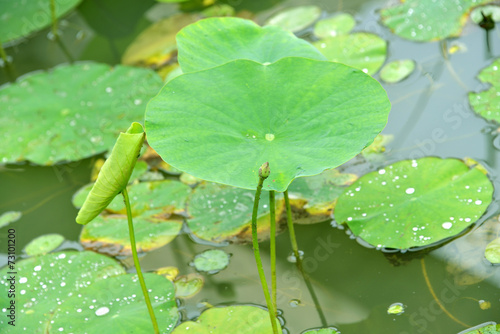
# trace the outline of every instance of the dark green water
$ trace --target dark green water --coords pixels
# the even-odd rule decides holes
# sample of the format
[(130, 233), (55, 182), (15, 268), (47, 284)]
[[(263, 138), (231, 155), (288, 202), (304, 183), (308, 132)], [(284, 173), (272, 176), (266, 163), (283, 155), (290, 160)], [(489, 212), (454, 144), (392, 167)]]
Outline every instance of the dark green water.
[[(481, 256), (481, 236), (487, 226), (479, 227), (487, 218), (498, 214), (498, 205), (495, 200), (486, 214), (468, 237), (459, 238), (427, 254), (410, 252), (400, 256), (365, 247), (349, 237), (345, 230), (334, 228), (330, 222), (297, 226), (299, 247), (304, 251), (304, 266), (311, 279), (329, 325), (336, 326), (343, 333), (457, 333), (465, 329), (464, 324), (472, 326), (488, 321), (500, 321), (500, 269), (489, 265)], [(384, 134), (395, 134), (395, 139), (388, 147), (385, 164), (403, 159), (430, 156), (463, 158), (472, 157), (487, 166), (497, 190), (500, 140), (493, 125), (473, 114), (468, 103), (467, 93), (488, 88), (476, 79), (477, 73), (492, 61), (485, 51), (484, 31), (470, 23), (465, 28), (463, 35), (455, 40), (466, 45), (468, 51), (443, 58), (440, 43), (413, 43), (399, 38), (378, 23), (376, 12), (386, 1), (289, 1), (279, 7), (317, 3), (329, 14), (341, 9), (355, 15), (359, 25), (354, 30), (375, 32), (389, 42), (388, 60), (408, 58), (417, 60), (417, 69), (409, 78), (398, 84), (384, 85), (393, 106)], [(58, 233), (76, 242), (81, 228), (74, 221), (77, 211), (71, 204), (72, 194), (89, 180), (92, 158), (79, 162), (51, 167), (9, 166), (0, 168), (0, 212), (15, 210), (23, 212), (23, 217), (8, 227), (17, 229), (18, 250), (39, 234)], [(230, 266), (219, 274), (207, 277), (201, 293), (183, 302), (182, 312), (184, 320), (199, 315), (201, 301), (214, 305), (238, 303), (264, 304), (251, 246), (231, 245), (223, 249), (232, 254)], [(287, 233), (278, 236), (278, 303), (290, 333), (299, 333), (306, 329), (322, 325), (308, 292), (294, 265), (285, 260), (291, 251)], [(101, 38), (92, 41), (93, 33), (77, 13), (67, 18), (64, 37), (81, 59), (91, 59), (113, 63), (124, 48), (147, 23), (139, 19), (131, 33), (115, 41), (115, 51)], [(7, 51), (14, 57), (16, 69), (22, 74), (39, 68), (49, 68), (66, 60), (59, 49), (46, 38), (46, 30)], [(189, 264), (195, 254), (211, 247), (194, 243), (185, 235), (175, 239), (171, 244), (150, 253), (142, 261), (145, 270), (174, 265), (184, 274), (195, 271)], [(405, 304), (405, 312), (401, 315), (387, 315), (387, 307), (396, 302)], [(500, 55), (500, 37), (498, 28), (492, 33), (492, 55)], [(449, 313), (445, 313), (434, 300), (423, 274), (423, 264), (435, 294)], [(491, 308), (482, 311), (478, 303), (482, 300), (491, 302)], [(0, 230), (2, 245), (6, 237), (6, 228)], [(262, 13), (263, 19), (277, 9)], [(264, 255), (265, 267), (269, 267), (268, 258)], [(366, 169), (375, 169), (377, 165), (366, 165)], [(268, 249), (267, 243), (263, 243), (262, 250)], [(84, 37), (75, 41), (77, 33)]]

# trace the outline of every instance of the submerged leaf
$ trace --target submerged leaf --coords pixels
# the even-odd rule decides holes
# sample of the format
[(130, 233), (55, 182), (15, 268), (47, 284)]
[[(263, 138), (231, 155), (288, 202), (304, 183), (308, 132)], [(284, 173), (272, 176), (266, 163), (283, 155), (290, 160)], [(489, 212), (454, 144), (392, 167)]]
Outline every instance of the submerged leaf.
[(477, 93), (469, 92), (469, 102), (475, 112), (487, 120), (492, 120), (500, 124), (500, 58), (497, 58), (492, 64), (482, 70), (478, 76), (481, 81), (492, 84), (491, 85), (490, 89)]
[[(108, 278), (94, 283), (75, 294), (58, 307), (51, 320), (48, 330), (52, 333), (66, 332), (71, 333), (101, 333), (105, 332), (115, 334), (138, 333), (153, 333), (153, 328), (137, 276), (133, 274), (128, 274)], [(150, 296), (152, 306), (157, 318), (160, 333), (169, 333), (179, 319), (173, 284), (167, 278), (151, 273), (145, 273), (144, 277)], [(75, 315), (82, 320), (75, 322)]]
[(497, 238), (489, 243), (486, 247), (485, 252), (485, 256), (487, 260), (493, 264), (500, 264), (500, 238)]
[(390, 28), (394, 33), (403, 38), (416, 41), (430, 41), (441, 40), (446, 38), (459, 36), (466, 21), (467, 15), (472, 8), (481, 4), (492, 2), (491, 0), (455, 0), (451, 3), (445, 1), (427, 0), (405, 0), (395, 6), (381, 10), (380, 14), (383, 24)]
[(358, 32), (347, 35), (341, 35), (320, 40), (313, 43), (326, 57), (330, 61), (339, 62), (359, 69), (366, 73), (372, 75), (377, 72), (385, 61), (387, 54), (387, 44), (385, 40), (374, 34), (362, 32)]
[(17, 162), (27, 160), (37, 164), (50, 165), (62, 161), (76, 161), (111, 149), (120, 131), (125, 131), (133, 121), (143, 120), (145, 104), (157, 91), (162, 85), (161, 79), (151, 70), (121, 66), (111, 67), (105, 64), (87, 62), (70, 65), (61, 65), (48, 72), (36, 72), (25, 75), (12, 84), (5, 85), (0, 88), (0, 104), (2, 108), (0, 115), (0, 131), (4, 137), (0, 149), (0, 163)]
[(146, 116), (146, 126), (149, 144), (158, 152), (167, 163), (196, 177), (247, 189), (255, 189), (258, 182), (258, 168), (265, 162), (269, 162), (271, 173), (264, 183), (264, 190), (285, 191), (293, 179), (299, 176), (317, 175), (326, 169), (333, 168), (352, 158), (371, 142), (386, 124), (390, 106), (386, 93), (377, 81), (360, 71), (341, 64), (289, 56), (267, 66), (246, 60), (237, 60), (211, 69), (182, 75), (167, 83), (162, 90), (148, 105)]
[[(71, 296), (78, 296), (81, 291), (94, 282), (100, 281), (111, 276), (124, 274), (125, 270), (119, 263), (108, 257), (92, 252), (69, 252), (50, 253), (46, 255), (28, 258), (15, 263), (18, 274), (16, 278), (16, 288), (20, 291), (16, 295), (16, 327), (6, 324), (10, 320), (6, 316), (7, 308), (3, 309), (0, 319), (0, 327), (5, 334), (14, 333), (19, 333), (18, 327), (21, 323), (27, 333), (39, 334), (48, 333), (48, 328), (54, 311)], [(10, 284), (11, 270), (5, 266), (0, 272), (0, 285), (4, 291), (8, 291)], [(1, 293), (0, 298), (0, 305), (9, 305), (8, 293)], [(71, 313), (73, 321), (76, 313)], [(63, 280), (55, 278), (65, 278)]]
[(417, 160), (404, 160), (363, 176), (346, 190), (339, 198), (335, 210), (335, 218), (338, 223), (346, 223), (354, 234), (374, 246), (401, 249), (429, 245), (458, 234), (481, 217), (492, 200), (493, 187), (487, 176), (475, 168), (471, 169), (459, 160), (428, 157)]
[(246, 59), (255, 61), (263, 64), (272, 63), (282, 58), (292, 56), (302, 57), (321, 60), (326, 60), (311, 44), (304, 40), (297, 38), (292, 34), (274, 26), (261, 27), (249, 20), (232, 17), (228, 18), (210, 18), (201, 20), (184, 28), (177, 34), (177, 40), (179, 51), (178, 60), (184, 73), (196, 71), (218, 66), (237, 59)]
[[(203, 312), (196, 322), (192, 321), (183, 322), (174, 330), (172, 334), (226, 334), (230, 333), (247, 334), (272, 334), (273, 332), (268, 312), (260, 308), (252, 306), (229, 306), (227, 307), (217, 307), (211, 308)], [(281, 327), (277, 318), (276, 323), (280, 332)]]
[(190, 274), (186, 275), (177, 277), (174, 281), (176, 297), (186, 299), (190, 298), (199, 293), (204, 285), (204, 279), (202, 275), (196, 274)]
[(324, 38), (347, 34), (354, 28), (356, 22), (353, 16), (349, 14), (345, 13), (340, 14), (326, 19), (323, 19), (317, 22), (314, 28), (314, 34), (319, 38)]
[(145, 135), (141, 124), (134, 122), (125, 133), (121, 133), (109, 157), (101, 168), (97, 179), (93, 187), (78, 214), (76, 222), (83, 225), (87, 224), (103, 211), (115, 197), (119, 193), (126, 187), (128, 183), (144, 141)]

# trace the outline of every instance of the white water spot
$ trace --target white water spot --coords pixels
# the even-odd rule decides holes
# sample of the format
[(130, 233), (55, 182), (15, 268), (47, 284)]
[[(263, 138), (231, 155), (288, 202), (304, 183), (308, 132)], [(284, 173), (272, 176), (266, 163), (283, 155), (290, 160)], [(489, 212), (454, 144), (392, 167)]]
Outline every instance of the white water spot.
[(405, 190), (406, 194), (413, 194), (415, 191), (415, 189), (413, 188), (408, 188)]
[(110, 87), (108, 87), (104, 90), (108, 93), (112, 93), (113, 89)]
[(273, 141), (275, 137), (275, 135), (270, 133), (269, 133), (265, 135), (266, 140), (271, 141)]
[(476, 200), (475, 203), (477, 205), (481, 205), (482, 203), (482, 201), (480, 200)]
[(262, 64), (266, 66), (272, 64), (269, 62), (265, 62)]
[(101, 307), (95, 311), (96, 316), (102, 316), (108, 313), (109, 313), (109, 308), (107, 307)]
[(142, 100), (140, 99), (135, 99), (134, 102), (135, 105), (140, 105), (142, 102)]
[(66, 254), (62, 253), (64, 254), (61, 254), (56, 258), (60, 259), (64, 259), (66, 256)]
[(60, 285), (62, 287), (63, 287), (67, 284), (65, 282), (61, 282)]
[(22, 295), (24, 295), (26, 292), (26, 290), (21, 290), (20, 293)]
[(40, 271), (41, 269), (41, 265), (37, 265), (39, 266), (34, 267), (34, 271)]
[(386, 170), (385, 169), (381, 169), (377, 172), (382, 175), (386, 173)]
[(64, 329), (63, 327), (59, 327), (61, 328), (57, 328), (59, 329), (57, 330), (61, 332), (65, 330)]
[(19, 283), (22, 284), (27, 282), (27, 278), (26, 277), (22, 277), (19, 279)]
[(446, 229), (450, 229), (451, 228), (453, 224), (450, 222), (445, 222), (442, 224), (442, 228)]
[(471, 218), (465, 218), (465, 220), (464, 218), (465, 222), (470, 222), (471, 220)]
[(352, 221), (352, 217), (348, 217), (347, 220), (348, 221)]

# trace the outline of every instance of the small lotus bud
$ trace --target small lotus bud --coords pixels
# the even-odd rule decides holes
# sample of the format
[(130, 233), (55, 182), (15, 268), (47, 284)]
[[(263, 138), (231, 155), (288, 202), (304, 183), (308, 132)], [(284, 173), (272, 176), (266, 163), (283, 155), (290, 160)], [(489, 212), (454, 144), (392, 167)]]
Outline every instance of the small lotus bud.
[(259, 169), (259, 177), (266, 179), (270, 174), (270, 170), (269, 163), (267, 162), (263, 164), (262, 165)]

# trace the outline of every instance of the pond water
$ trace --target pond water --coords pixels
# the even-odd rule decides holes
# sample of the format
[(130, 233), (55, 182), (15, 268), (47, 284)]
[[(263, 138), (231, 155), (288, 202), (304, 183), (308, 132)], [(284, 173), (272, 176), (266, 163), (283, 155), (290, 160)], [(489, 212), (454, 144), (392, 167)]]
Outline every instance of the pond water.
[[(334, 326), (344, 333), (457, 333), (467, 328), (489, 321), (500, 321), (500, 269), (489, 264), (483, 257), (484, 239), (500, 232), (498, 220), (493, 217), (500, 212), (495, 199), (486, 213), (467, 235), (430, 250), (401, 253), (384, 252), (368, 247), (350, 237), (346, 230), (335, 227), (332, 221), (296, 227), (299, 247), (304, 253), (304, 268), (309, 276), (326, 319), (323, 323), (307, 289), (294, 264), (287, 260), (291, 250), (287, 233), (280, 234), (277, 240), (278, 252), (278, 301), (288, 333), (299, 333), (309, 328)], [(320, 6), (326, 15), (341, 11), (353, 14), (357, 21), (356, 31), (370, 31), (388, 41), (388, 61), (408, 58), (417, 61), (416, 70), (405, 80), (396, 84), (383, 84), (392, 103), (389, 121), (383, 133), (395, 135), (395, 139), (387, 145), (382, 161), (367, 163), (358, 167), (365, 172), (404, 159), (431, 156), (460, 158), (471, 157), (485, 166), (496, 188), (500, 185), (496, 168), (500, 165), (500, 136), (495, 125), (474, 114), (468, 102), (468, 93), (487, 89), (488, 85), (480, 82), (476, 77), (480, 70), (489, 65), (500, 52), (499, 29), (491, 31), (491, 56), (486, 50), (484, 31), (469, 21), (460, 37), (448, 40), (446, 47), (453, 43), (465, 45), (466, 51), (443, 57), (442, 42), (417, 43), (401, 39), (378, 22), (378, 11), (386, 5), (387, 1), (297, 1), (278, 2), (273, 8), (265, 1), (255, 2), (250, 7), (264, 10), (258, 15), (263, 20), (280, 9), (298, 5), (313, 4)], [(17, 230), (18, 250), (40, 234), (59, 233), (67, 239), (62, 248), (79, 248), (78, 239), (81, 227), (74, 222), (77, 211), (70, 202), (76, 190), (88, 183), (95, 157), (76, 162), (48, 167), (38, 167), (27, 164), (0, 166), (0, 212), (15, 210), (23, 213), (22, 219), (8, 226)], [(229, 267), (215, 275), (205, 275), (205, 285), (199, 294), (181, 302), (182, 320), (195, 318), (206, 304), (217, 305), (235, 303), (265, 305), (250, 245), (228, 245), (222, 249), (232, 255)], [(189, 265), (195, 254), (215, 246), (195, 243), (185, 233), (166, 246), (151, 252), (142, 258), (143, 270), (150, 271), (165, 266), (177, 266), (184, 275), (196, 270)], [(65, 62), (64, 55), (46, 39), (45, 31), (8, 50), (19, 74)], [(94, 40), (95, 50), (87, 48), (94, 34), (78, 14), (73, 14), (66, 19), (64, 39), (71, 41), (73, 54), (81, 54), (80, 58), (116, 63), (113, 52), (106, 48), (98, 49), (99, 41)], [(128, 43), (146, 24), (141, 21), (134, 32), (116, 42), (116, 51), (119, 55)], [(388, 314), (387, 310), (394, 303), (404, 304), (404, 313), (398, 315)], [(269, 269), (268, 243), (263, 241), (261, 249), (264, 253), (264, 267)], [(0, 230), (3, 245), (7, 227)], [(1, 253), (1, 264), (6, 263), (6, 254)], [(239, 7), (245, 7), (246, 2), (234, 1)], [(83, 36), (78, 42), (74, 40), (76, 33)], [(7, 79), (0, 72), (0, 83)], [(491, 307), (483, 307), (489, 302)]]

